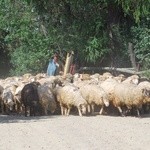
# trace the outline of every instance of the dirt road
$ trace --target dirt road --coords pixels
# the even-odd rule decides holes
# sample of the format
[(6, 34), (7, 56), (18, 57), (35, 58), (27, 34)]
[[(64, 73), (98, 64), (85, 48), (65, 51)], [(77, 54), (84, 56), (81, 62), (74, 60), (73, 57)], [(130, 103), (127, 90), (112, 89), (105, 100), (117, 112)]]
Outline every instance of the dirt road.
[(72, 116), (67, 117), (59, 116), (35, 117), (29, 117), (25, 118), (24, 116), (4, 116), (0, 115), (0, 150), (150, 150), (150, 117), (141, 118), (131, 117), (126, 117), (96, 116), (82, 117), (76, 116)]

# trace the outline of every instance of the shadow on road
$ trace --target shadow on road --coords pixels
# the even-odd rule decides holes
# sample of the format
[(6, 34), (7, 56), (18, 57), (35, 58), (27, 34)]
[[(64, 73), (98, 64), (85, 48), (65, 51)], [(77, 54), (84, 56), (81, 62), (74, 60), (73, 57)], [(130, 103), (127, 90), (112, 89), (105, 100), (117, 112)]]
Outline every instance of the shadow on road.
[(0, 124), (7, 123), (24, 123), (33, 122), (37, 122), (44, 121), (48, 119), (52, 119), (58, 117), (55, 115), (54, 117), (53, 115), (49, 116), (40, 116), (30, 117), (26, 117), (22, 115), (23, 116), (19, 115), (21, 116), (17, 115), (0, 115)]
[[(36, 117), (30, 116), (26, 117), (23, 115), (0, 115), (0, 124), (7, 123), (22, 123), (37, 122), (43, 122), (47, 120), (59, 118), (65, 117), (65, 118), (69, 117), (73, 115), (74, 116), (81, 117), (77, 115), (79, 114), (72, 114), (69, 116), (54, 115), (44, 116), (34, 116)], [(144, 114), (142, 115), (141, 116), (141, 117), (130, 116), (122, 117), (123, 118), (125, 119), (129, 117), (137, 118), (142, 119), (146, 118), (150, 118), (150, 114)], [(98, 113), (96, 113), (92, 115), (85, 115), (82, 117), (88, 117), (88, 118), (92, 117), (101, 116)], [(108, 119), (112, 117), (120, 117), (122, 116), (116, 115), (102, 115), (102, 116), (106, 116), (107, 118)]]

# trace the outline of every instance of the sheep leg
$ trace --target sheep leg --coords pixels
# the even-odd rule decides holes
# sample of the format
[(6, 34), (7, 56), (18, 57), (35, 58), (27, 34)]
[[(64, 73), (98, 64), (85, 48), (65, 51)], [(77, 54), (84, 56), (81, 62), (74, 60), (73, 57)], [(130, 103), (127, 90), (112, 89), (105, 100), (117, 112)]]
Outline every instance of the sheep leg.
[(102, 115), (104, 107), (103, 105), (100, 110), (99, 114)]
[(19, 109), (18, 113), (21, 114), (23, 110), (23, 109), (22, 105), (19, 105)]
[(78, 108), (79, 116), (82, 116), (82, 114), (79, 106)]
[(61, 108), (61, 115), (64, 115), (64, 109), (62, 105)]
[(25, 112), (25, 106), (23, 105), (20, 106), (20, 112), (21, 110), (20, 114), (21, 113)]
[(94, 104), (91, 105), (92, 110), (92, 114), (94, 114)]
[(6, 114), (10, 115), (9, 114), (9, 109), (7, 105), (5, 105), (6, 107), (5, 108)]
[(25, 117), (27, 117), (27, 106), (25, 106)]
[(88, 113), (90, 113), (91, 109), (89, 103), (87, 107)]
[(64, 108), (64, 115), (68, 115), (67, 114), (68, 109), (66, 108)]
[(31, 106), (30, 107), (30, 116), (34, 115), (33, 114)]
[(64, 112), (64, 108), (62, 104), (60, 104), (61, 110), (61, 115), (65, 115)]
[(67, 116), (69, 116), (70, 110), (72, 108), (69, 107), (67, 112)]
[(30, 116), (35, 116), (35, 107), (30, 107)]
[(1, 99), (1, 106), (2, 114), (4, 114), (4, 103)]
[(124, 116), (123, 112), (120, 106), (117, 107), (122, 117)]
[(137, 116), (140, 117), (141, 117), (140, 114), (138, 107), (136, 110), (137, 112)]
[(16, 102), (15, 103), (15, 111), (18, 112), (18, 106)]

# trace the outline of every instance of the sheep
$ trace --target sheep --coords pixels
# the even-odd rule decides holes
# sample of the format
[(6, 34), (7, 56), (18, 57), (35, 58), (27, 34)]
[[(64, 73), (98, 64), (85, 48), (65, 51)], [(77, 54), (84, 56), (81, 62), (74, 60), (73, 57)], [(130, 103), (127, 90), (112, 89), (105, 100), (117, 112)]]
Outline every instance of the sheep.
[[(117, 79), (116, 81), (116, 78), (111, 78), (107, 79), (98, 85), (103, 88), (106, 93), (108, 94), (109, 100), (111, 103), (113, 99), (114, 87), (120, 83), (120, 82), (126, 84), (137, 84), (138, 82), (139, 77), (136, 75), (134, 75), (127, 78), (127, 79), (121, 82), (122, 81)], [(121, 75), (121, 78), (123, 78), (125, 77)]]
[(99, 83), (98, 87), (99, 86), (104, 89), (104, 90), (108, 96), (110, 106), (109, 104), (109, 106), (107, 110), (107, 113), (112, 114), (114, 114), (116, 111), (116, 109), (113, 104), (113, 100), (114, 96), (113, 95), (114, 91), (114, 87), (118, 84), (119, 84), (118, 80), (117, 80), (113, 78), (109, 79), (107, 79), (104, 81), (100, 83)]
[(88, 111), (90, 111), (90, 107), (89, 109), (90, 105), (92, 108), (92, 115), (94, 112), (94, 108), (95, 104), (98, 105), (102, 106), (101, 107), (99, 114), (101, 115), (103, 113), (104, 105), (107, 107), (109, 106), (109, 101), (108, 96), (104, 90), (100, 87), (99, 87), (96, 85), (86, 84), (88, 85), (81, 86), (80, 89), (79, 89), (84, 99), (87, 101), (88, 105)]
[(44, 116), (45, 115), (48, 115), (48, 111), (51, 111), (49, 112), (54, 113), (56, 109), (56, 103), (54, 95), (51, 89), (46, 85), (42, 85), (38, 87), (39, 102), (41, 107), (43, 111)]
[(23, 104), (21, 98), (21, 92), (23, 88), (25, 85), (26, 84), (20, 83), (16, 89), (14, 96), (14, 97), (16, 104), (16, 110), (18, 113), (22, 113), (23, 109)]
[(25, 83), (35, 82), (36, 80), (36, 76), (31, 75), (33, 74), (27, 73), (22, 76), (22, 81)]
[(80, 79), (83, 80), (90, 80), (91, 79), (90, 74), (80, 74)]
[(125, 75), (121, 74), (120, 74), (117, 76), (112, 78), (114, 79), (120, 83), (124, 81), (125, 79)]
[(52, 76), (48, 77), (42, 78), (36, 81), (38, 82), (42, 85), (46, 85), (50, 87), (52, 89), (54, 89), (56, 86), (56, 84), (60, 84), (61, 86), (62, 82), (62, 78), (61, 80), (62, 77), (58, 76)]
[[(139, 88), (144, 89), (147, 91), (147, 95), (150, 91), (150, 82), (148, 81), (143, 81), (139, 83), (138, 86)], [(150, 102), (150, 97), (146, 98), (146, 101), (144, 102)]]
[(46, 74), (42, 73), (38, 73), (39, 74), (36, 74), (35, 78), (37, 79), (35, 80), (39, 80), (46, 77)]
[(103, 77), (105, 77), (105, 79), (113, 78), (113, 75), (111, 73), (107, 72), (105, 72), (104, 74), (103, 72)]
[(77, 107), (79, 114), (79, 116), (81, 116), (86, 113), (86, 109), (87, 103), (86, 101), (82, 96), (78, 88), (73, 85), (67, 85), (63, 87), (58, 86), (56, 87), (55, 92), (57, 99), (60, 104), (61, 109), (61, 113), (62, 115), (66, 115), (68, 116), (70, 112), (70, 110), (72, 107), (73, 106)]
[(72, 74), (68, 73), (64, 76), (62, 77), (67, 81), (71, 83), (72, 81), (73, 83), (73, 78), (74, 76)]
[(73, 76), (73, 82), (78, 81), (80, 80), (81, 82), (80, 75), (79, 73), (75, 73)]
[(145, 88), (150, 89), (150, 82), (148, 81), (145, 81), (141, 82), (137, 85), (143, 88)]
[(119, 85), (118, 81), (117, 81), (114, 79), (108, 79), (99, 84), (100, 87), (104, 89), (104, 90), (108, 95), (108, 96), (110, 103), (113, 99), (114, 88), (118, 83)]
[(136, 84), (137, 85), (139, 81), (139, 76), (137, 75), (133, 75), (131, 76), (130, 76), (121, 83), (123, 83)]
[(23, 75), (23, 79), (24, 77), (26, 79), (27, 77), (27, 79), (31, 77), (33, 75), (29, 73), (27, 73)]
[[(143, 89), (147, 90), (147, 95), (149, 94), (150, 95), (150, 83), (149, 81), (143, 81), (139, 83), (138, 86), (139, 88), (143, 88)], [(143, 109), (145, 112), (149, 112), (150, 110), (150, 96), (149, 97), (147, 97), (144, 99), (143, 100), (144, 105), (143, 103)]]
[(31, 82), (33, 83), (26, 84), (23, 88), (21, 92), (21, 98), (23, 103), (25, 107), (25, 115), (27, 118), (27, 107), (30, 107), (30, 116), (34, 115), (34, 117), (36, 113), (39, 109), (39, 100), (38, 91), (37, 89), (40, 84), (41, 83), (35, 82)]
[(93, 78), (96, 79), (94, 78), (98, 79), (100, 75), (99, 73), (96, 73), (90, 76), (93, 80)]
[(2, 113), (3, 114), (6, 112), (8, 115), (10, 111), (12, 111), (15, 104), (14, 99), (12, 92), (9, 87), (8, 88), (4, 88), (2, 95), (1, 105)]
[(12, 78), (7, 78), (7, 81), (6, 79), (3, 85), (4, 89), (5, 90), (3, 90), (1, 103), (2, 111), (3, 114), (6, 112), (8, 115), (10, 111), (13, 111), (15, 105), (15, 109), (16, 107), (16, 102), (14, 98), (15, 91), (17, 86), (18, 86), (17, 82), (12, 80)]
[(86, 86), (86, 85), (91, 83), (87, 80), (83, 80), (85, 81), (75, 81), (74, 80), (73, 85), (79, 88), (81, 88), (82, 86)]
[(124, 115), (121, 108), (122, 106), (126, 106), (130, 111), (132, 107), (135, 107), (137, 112), (137, 114), (140, 118), (140, 114), (139, 109), (143, 108), (142, 107), (143, 101), (144, 98), (148, 96), (147, 93), (148, 92), (144, 89), (140, 88), (136, 85), (131, 84), (127, 84), (119, 83), (121, 84), (117, 84), (114, 88), (114, 96), (113, 103), (115, 107), (117, 107), (121, 115), (124, 116)]
[(60, 85), (63, 86), (64, 86), (71, 83), (72, 85), (73, 81), (73, 75), (69, 74), (67, 74), (64, 76), (57, 75), (57, 81), (55, 83)]

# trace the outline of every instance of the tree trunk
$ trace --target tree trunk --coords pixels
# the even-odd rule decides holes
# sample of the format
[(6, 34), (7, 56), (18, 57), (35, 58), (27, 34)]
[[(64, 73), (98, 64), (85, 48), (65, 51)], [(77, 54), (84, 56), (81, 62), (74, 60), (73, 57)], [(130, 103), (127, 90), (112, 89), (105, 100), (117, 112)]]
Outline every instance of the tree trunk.
[(130, 59), (132, 66), (135, 70), (136, 72), (137, 70), (136, 62), (135, 58), (135, 54), (133, 48), (133, 43), (129, 42), (128, 45), (128, 50), (130, 58)]

